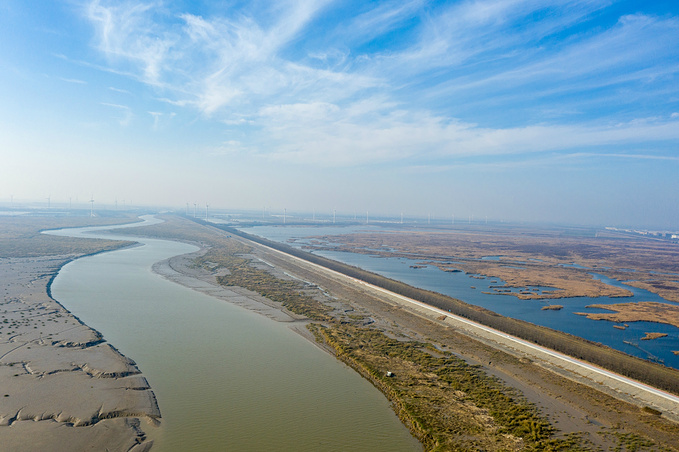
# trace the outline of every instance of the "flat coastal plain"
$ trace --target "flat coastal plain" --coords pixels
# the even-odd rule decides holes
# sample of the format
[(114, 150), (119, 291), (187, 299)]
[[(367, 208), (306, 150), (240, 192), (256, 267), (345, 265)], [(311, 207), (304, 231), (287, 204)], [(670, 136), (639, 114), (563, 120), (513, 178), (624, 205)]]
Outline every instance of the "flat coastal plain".
[[(389, 295), (382, 294), (255, 243), (179, 217), (167, 216), (164, 224), (125, 230), (129, 233), (199, 244), (200, 252), (172, 258), (155, 265), (153, 270), (176, 282), (283, 322), (349, 364), (381, 390), (391, 401), (399, 417), (422, 440), (425, 450), (679, 450), (679, 425), (654, 410), (623, 399), (613, 391), (554, 366), (488, 340), (450, 322), (414, 310)], [(11, 218), (0, 236), (0, 284), (4, 297), (0, 312), (0, 440), (3, 450), (149, 450), (152, 445), (144, 433), (160, 418), (154, 395), (136, 366), (48, 296), (47, 288), (51, 278), (64, 263), (79, 256), (128, 245), (118, 242), (46, 237), (37, 233), (40, 229), (83, 225), (24, 219)], [(472, 384), (462, 391), (441, 371), (463, 369)], [(490, 388), (490, 400), (472, 392), (483, 384)], [(507, 398), (509, 409), (499, 413), (495, 399)], [(233, 284), (240, 272), (256, 279), (243, 279), (243, 285)], [(385, 378), (386, 369), (393, 371), (393, 377)], [(419, 421), (411, 416), (414, 412), (423, 415)], [(282, 287), (293, 292), (275, 292)]]
[[(586, 377), (577, 375), (568, 369), (539, 360), (511, 347), (503, 346), (454, 324), (409, 308), (392, 297), (369, 290), (344, 278), (330, 275), (292, 257), (235, 236), (227, 238), (225, 233), (213, 227), (196, 225), (178, 217), (168, 217), (166, 223), (128, 232), (187, 241), (201, 246), (202, 250), (192, 255), (177, 256), (155, 266), (156, 271), (177, 282), (259, 312), (275, 320), (289, 322), (293, 328), (309, 336), (300, 325), (321, 325), (321, 331), (329, 331), (338, 324), (348, 328), (357, 343), (345, 345), (359, 352), (369, 349), (369, 340), (361, 339), (372, 333), (382, 334), (402, 344), (414, 344), (438, 358), (450, 353), (484, 375), (498, 380), (505, 389), (534, 405), (553, 431), (552, 438), (554, 450), (679, 450), (679, 425), (628, 397)], [(395, 389), (427, 404), (432, 418), (447, 422), (447, 417), (477, 421), (474, 434), (454, 422), (447, 424), (448, 443), (438, 442), (438, 450), (534, 450), (539, 450), (525, 438), (507, 434), (491, 409), (472, 402), (472, 397), (446, 386), (436, 374), (416, 371), (417, 363), (394, 359), (387, 353), (371, 362), (374, 366), (394, 370), (395, 377), (386, 379), (363, 372), (366, 368), (356, 368), (391, 399), (399, 416), (403, 414), (402, 399), (393, 396)], [(239, 265), (245, 265), (273, 276), (286, 284), (295, 282), (304, 284), (305, 293), (321, 303), (318, 312), (322, 322), (305, 319), (287, 305), (225, 282), (236, 276), (238, 268), (224, 264), (236, 257)], [(319, 340), (318, 345), (352, 365), (340, 351), (327, 341)], [(224, 250), (230, 247), (241, 252), (234, 257)], [(423, 440), (426, 450), (437, 448)], [(404, 416), (404, 423), (414, 428)]]
[(48, 295), (50, 282), (62, 266), (74, 259), (85, 255), (126, 246), (128, 242), (81, 239), (46, 236), (38, 231), (44, 229), (135, 221), (134, 218), (91, 219), (86, 217), (69, 219), (18, 217), (0, 217), (0, 305), (0, 448), (4, 451), (71, 451), (80, 450), (145, 451), (152, 447), (143, 430), (161, 417), (153, 392), (133, 361), (123, 356), (96, 331), (88, 327)]

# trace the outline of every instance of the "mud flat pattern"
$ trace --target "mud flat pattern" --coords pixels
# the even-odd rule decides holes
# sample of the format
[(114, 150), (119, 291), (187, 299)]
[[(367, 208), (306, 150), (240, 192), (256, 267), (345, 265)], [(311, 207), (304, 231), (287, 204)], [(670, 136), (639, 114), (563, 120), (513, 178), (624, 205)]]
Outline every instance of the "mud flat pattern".
[(40, 451), (45, 450), (60, 451), (84, 450), (95, 445), (105, 445), (108, 450), (143, 451), (150, 449), (152, 442), (147, 440), (141, 425), (158, 423), (160, 413), (154, 394), (134, 362), (122, 355), (102, 338), (101, 334), (85, 325), (49, 296), (49, 284), (60, 268), (76, 255), (32, 258), (0, 258), (0, 289), (2, 296), (0, 307), (0, 440), (3, 450)]

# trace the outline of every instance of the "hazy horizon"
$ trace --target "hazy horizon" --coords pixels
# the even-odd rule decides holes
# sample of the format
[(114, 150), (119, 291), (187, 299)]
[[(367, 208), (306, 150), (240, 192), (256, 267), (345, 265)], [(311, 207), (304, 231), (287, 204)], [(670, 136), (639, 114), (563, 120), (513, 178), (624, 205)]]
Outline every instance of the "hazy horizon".
[[(293, 225), (341, 226), (366, 224), (388, 226), (401, 224), (405, 226), (441, 228), (464, 229), (470, 226), (474, 229), (486, 226), (493, 228), (512, 227), (532, 227), (550, 229), (586, 229), (597, 230), (611, 227), (623, 230), (633, 230), (653, 232), (668, 232), (677, 233), (677, 229), (668, 228), (661, 225), (642, 224), (606, 223), (597, 224), (574, 221), (564, 221), (509, 219), (470, 215), (465, 217), (453, 216), (444, 217), (428, 214), (422, 215), (408, 214), (391, 211), (362, 212), (358, 211), (299, 210), (263, 208), (226, 209), (209, 206), (209, 221), (245, 222), (245, 224), (256, 223), (275, 225)], [(188, 216), (204, 220), (206, 216), (206, 205), (197, 203), (187, 206), (153, 205), (140, 205), (120, 202), (104, 203), (67, 202), (50, 202), (46, 200), (20, 200), (13, 203), (0, 202), (0, 215), (23, 216), (89, 216), (92, 212), (95, 217), (101, 216), (108, 217), (119, 215), (136, 214), (140, 215), (164, 213), (183, 215), (188, 211)]]
[(563, 0), (549, 3), (532, 0), (454, 1), (300, 1), (260, 2), (154, 1), (146, 2), (65, 0), (50, 2), (7, 0), (0, 4), (0, 156), (0, 205), (25, 202), (100, 204), (182, 207), (188, 202), (220, 209), (355, 213), (445, 219), (487, 218), (494, 220), (679, 229), (679, 3), (657, 2)]

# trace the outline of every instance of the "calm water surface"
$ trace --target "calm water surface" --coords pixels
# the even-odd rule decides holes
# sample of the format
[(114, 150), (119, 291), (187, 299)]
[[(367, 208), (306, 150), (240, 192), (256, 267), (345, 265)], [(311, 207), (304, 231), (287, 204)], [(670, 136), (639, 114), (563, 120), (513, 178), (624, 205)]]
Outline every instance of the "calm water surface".
[[(256, 450), (333, 451), (357, 450), (372, 451), (421, 450), (421, 446), (398, 420), (383, 395), (354, 372), (291, 330), (285, 325), (163, 279), (151, 271), (152, 264), (169, 257), (193, 251), (195, 247), (181, 243), (143, 238), (137, 240), (144, 245), (75, 260), (62, 269), (52, 285), (53, 296), (85, 323), (101, 332), (110, 343), (136, 362), (156, 394), (162, 414), (161, 428), (146, 427), (157, 451), (252, 451)], [(58, 234), (75, 235), (74, 229)]]
[[(625, 288), (633, 293), (633, 297), (617, 298), (601, 297), (597, 298), (581, 297), (550, 300), (522, 300), (510, 295), (484, 294), (493, 290), (490, 286), (504, 285), (504, 281), (498, 278), (473, 277), (462, 272), (454, 273), (444, 272), (433, 266), (411, 269), (411, 265), (422, 264), (421, 261), (403, 258), (387, 258), (354, 253), (333, 251), (314, 251), (315, 254), (356, 266), (417, 287), (438, 292), (491, 310), (500, 314), (556, 329), (600, 343), (641, 358), (661, 361), (667, 366), (679, 369), (679, 357), (672, 352), (679, 349), (679, 328), (670, 325), (647, 322), (627, 322), (628, 328), (624, 330), (613, 328), (614, 322), (591, 320), (574, 313), (579, 312), (612, 312), (585, 307), (592, 304), (613, 304), (629, 302), (649, 301), (676, 304), (648, 291), (631, 287), (597, 274), (593, 276), (611, 285)], [(299, 247), (307, 243), (306, 238), (315, 236), (349, 234), (363, 231), (378, 232), (387, 230), (377, 226), (364, 225), (344, 227), (337, 226), (311, 227), (289, 226), (259, 226), (242, 229), (246, 232)], [(648, 341), (640, 341), (646, 332), (659, 332), (669, 334), (665, 337)], [(562, 304), (564, 309), (557, 311), (544, 311), (540, 309), (547, 304)], [(500, 259), (498, 256), (487, 256), (486, 260)]]

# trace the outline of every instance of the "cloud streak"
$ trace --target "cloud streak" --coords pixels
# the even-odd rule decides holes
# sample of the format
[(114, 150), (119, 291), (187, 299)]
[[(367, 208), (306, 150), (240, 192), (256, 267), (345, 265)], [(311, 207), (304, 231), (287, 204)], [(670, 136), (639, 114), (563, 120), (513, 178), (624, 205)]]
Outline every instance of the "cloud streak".
[(267, 124), (266, 135), (274, 139), (267, 147), (275, 149), (273, 158), (329, 166), (343, 166), (379, 164), (396, 160), (406, 162), (417, 161), (418, 165), (429, 164), (436, 165), (445, 160), (474, 157), (518, 155), (560, 151), (571, 152), (575, 149), (617, 148), (652, 143), (676, 142), (679, 138), (679, 120), (652, 120), (610, 125), (538, 125), (510, 128), (487, 128), (423, 114), (417, 115), (398, 111), (384, 117), (363, 122), (358, 116), (344, 116), (344, 111), (331, 104), (277, 106), (262, 111), (263, 123)]
[(79, 84), (87, 84), (87, 82), (79, 79), (67, 78), (60, 77), (60, 81), (61, 80), (68, 83)]
[[(89, 3), (85, 14), (95, 30), (95, 44), (111, 71), (130, 74), (162, 93), (157, 97), (174, 106), (192, 109), (243, 133), (243, 138), (226, 146), (229, 152), (248, 152), (292, 162), (325, 166), (351, 166), (395, 162), (423, 165), (462, 157), (535, 154), (542, 152), (572, 153), (576, 148), (604, 155), (649, 142), (653, 152), (669, 153), (666, 143), (679, 140), (679, 125), (661, 105), (668, 92), (676, 96), (679, 65), (666, 63), (679, 60), (679, 19), (636, 14), (612, 17), (608, 26), (590, 26), (595, 17), (606, 13), (610, 1), (562, 0), (546, 4), (536, 0), (498, 0), (453, 2), (435, 6), (422, 1), (369, 3), (356, 15), (329, 1), (278, 2), (268, 9), (236, 8), (230, 15), (210, 16), (178, 10), (159, 2), (108, 2), (97, 0)], [(638, 98), (654, 99), (654, 106), (631, 109)], [(324, 14), (329, 11), (340, 16), (332, 22)]]
[(125, 127), (129, 126), (134, 116), (133, 112), (128, 106), (124, 105), (104, 102), (102, 102), (101, 105), (113, 108), (121, 112), (122, 116), (119, 117), (118, 122), (120, 126)]

